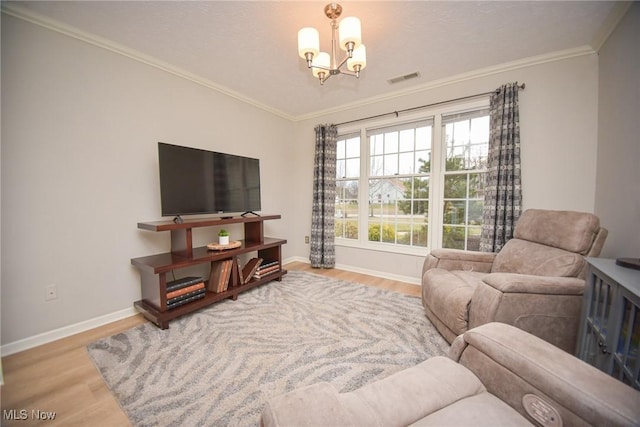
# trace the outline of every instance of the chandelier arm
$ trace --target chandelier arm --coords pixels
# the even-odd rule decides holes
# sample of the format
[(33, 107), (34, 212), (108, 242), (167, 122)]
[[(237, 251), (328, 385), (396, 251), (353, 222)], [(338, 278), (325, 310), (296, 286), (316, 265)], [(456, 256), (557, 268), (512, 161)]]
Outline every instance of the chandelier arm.
[[(332, 66), (327, 67), (322, 65), (317, 64), (313, 64), (308, 68), (316, 68), (329, 71), (338, 71), (341, 73), (347, 74), (351, 73), (350, 71), (346, 70), (341, 70), (341, 68), (350, 58), (347, 54), (338, 65), (337, 63), (335, 66), (336, 67)], [(354, 73), (350, 75), (355, 75), (355, 73)]]
[(346, 55), (342, 61), (341, 61), (339, 65), (336, 66), (336, 69), (340, 69), (351, 57), (352, 56)]
[(315, 68), (328, 71), (333, 71), (334, 69), (330, 67), (328, 67), (321, 65), (314, 64), (309, 68)]
[(355, 72), (353, 72), (349, 70), (341, 70), (340, 73), (345, 75), (354, 77), (358, 78), (359, 76), (359, 74)]

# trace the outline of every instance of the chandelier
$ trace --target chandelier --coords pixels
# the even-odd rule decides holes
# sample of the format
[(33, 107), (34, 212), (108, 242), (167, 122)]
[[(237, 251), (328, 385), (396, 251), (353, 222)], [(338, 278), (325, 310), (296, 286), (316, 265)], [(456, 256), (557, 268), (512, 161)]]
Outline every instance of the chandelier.
[[(309, 27), (302, 28), (298, 33), (298, 52), (300, 57), (306, 60), (308, 66), (312, 71), (313, 76), (318, 78), (321, 85), (329, 78), (334, 75), (343, 74), (358, 78), (361, 72), (366, 66), (366, 48), (361, 42), (361, 24), (359, 19), (355, 17), (344, 17), (338, 25), (337, 20), (342, 12), (342, 6), (336, 3), (330, 3), (324, 7), (325, 14), (331, 21), (332, 34), (331, 55), (325, 52), (319, 52), (319, 33), (315, 28)], [(342, 50), (346, 52), (346, 56), (338, 63), (336, 52), (337, 42)], [(340, 69), (346, 64), (346, 69)]]

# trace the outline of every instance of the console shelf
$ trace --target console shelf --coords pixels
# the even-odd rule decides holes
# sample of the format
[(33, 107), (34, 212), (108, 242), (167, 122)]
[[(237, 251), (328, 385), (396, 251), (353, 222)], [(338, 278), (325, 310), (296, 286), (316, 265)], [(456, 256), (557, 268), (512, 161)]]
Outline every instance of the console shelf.
[[(264, 237), (263, 221), (267, 220), (280, 219), (281, 215), (265, 215), (253, 217), (212, 218), (189, 220), (179, 223), (168, 221), (146, 222), (138, 223), (138, 228), (156, 232), (170, 231), (171, 235), (171, 252), (131, 259), (131, 263), (139, 270), (141, 281), (142, 299), (133, 304), (144, 316), (162, 329), (168, 328), (169, 321), (224, 299), (231, 298), (235, 300), (240, 293), (273, 280), (280, 280), (287, 271), (282, 268), (281, 246), (288, 242), (283, 239)], [(172, 309), (167, 308), (167, 274), (175, 270), (201, 264), (210, 263), (212, 276), (215, 263), (231, 260), (231, 270), (226, 290), (219, 292), (207, 291), (202, 298)], [(239, 247), (220, 251), (213, 251), (204, 246), (194, 248), (192, 244), (192, 228), (244, 223), (244, 238)], [(274, 272), (258, 279), (254, 278), (241, 283), (238, 256), (254, 252), (266, 263), (275, 263), (278, 267)], [(205, 286), (214, 278), (213, 277), (205, 281)]]

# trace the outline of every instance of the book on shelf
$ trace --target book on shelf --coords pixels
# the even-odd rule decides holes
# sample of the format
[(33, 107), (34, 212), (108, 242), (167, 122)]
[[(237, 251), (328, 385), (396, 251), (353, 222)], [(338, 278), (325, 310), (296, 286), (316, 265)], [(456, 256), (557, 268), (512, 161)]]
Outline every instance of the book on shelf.
[(205, 291), (198, 293), (188, 298), (182, 299), (180, 300), (167, 305), (167, 309), (172, 309), (183, 305), (200, 299), (204, 298), (206, 293)]
[(167, 282), (166, 287), (166, 291), (167, 293), (193, 285), (197, 284), (200, 282), (204, 282), (204, 279), (201, 277), (189, 276), (182, 278)]
[(224, 266), (223, 261), (216, 261), (211, 263), (210, 279), (207, 286), (207, 289), (212, 292), (218, 292), (218, 289), (220, 278), (223, 272)]
[(223, 292), (227, 290), (232, 271), (233, 264), (233, 260), (227, 260), (225, 261), (224, 262), (225, 266), (224, 264), (223, 274), (220, 281), (219, 280), (218, 292)]
[(278, 261), (267, 263), (259, 266), (255, 272), (253, 276), (254, 278), (259, 279), (273, 273), (280, 271), (280, 265)]
[(207, 290), (203, 287), (201, 288), (196, 290), (182, 295), (171, 298), (167, 298), (167, 306), (170, 306), (175, 303), (179, 302), (183, 300), (191, 299), (191, 298), (201, 294), (205, 294)]
[(173, 298), (193, 292), (200, 289), (204, 289), (205, 287), (204, 281), (200, 281), (199, 283), (192, 285), (179, 289), (169, 292), (168, 291), (166, 295), (167, 299), (169, 299)]
[(271, 261), (273, 262), (262, 263), (259, 267), (258, 269), (264, 269), (279, 265), (279, 262), (277, 261)]
[(236, 259), (237, 264), (237, 268), (239, 279), (239, 283), (241, 284), (246, 283), (243, 281), (245, 281), (242, 267), (241, 266), (241, 262), (239, 258)]
[(208, 290), (212, 292), (219, 293), (223, 292), (227, 290), (230, 277), (232, 271), (233, 259), (212, 262), (211, 269), (210, 279), (208, 285)]
[(244, 267), (241, 271), (241, 283), (245, 284), (249, 282), (256, 272), (260, 266), (263, 260), (262, 258), (252, 258), (246, 263)]
[(278, 267), (271, 269), (263, 271), (264, 272), (256, 272), (253, 277), (256, 279), (260, 279), (274, 273), (276, 273), (280, 271), (280, 268)]

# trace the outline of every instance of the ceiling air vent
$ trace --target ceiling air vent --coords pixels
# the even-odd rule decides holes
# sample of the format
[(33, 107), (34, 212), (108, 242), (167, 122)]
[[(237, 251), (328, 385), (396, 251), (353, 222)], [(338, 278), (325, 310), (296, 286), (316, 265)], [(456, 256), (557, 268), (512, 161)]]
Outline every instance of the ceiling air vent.
[(421, 76), (418, 72), (414, 72), (408, 74), (389, 79), (388, 82), (389, 84), (393, 84), (405, 81), (411, 79), (416, 78)]

